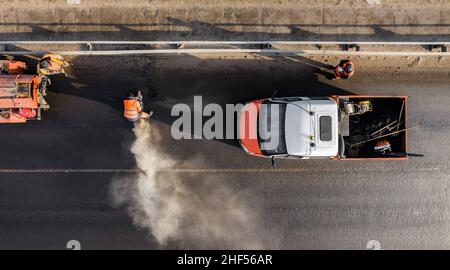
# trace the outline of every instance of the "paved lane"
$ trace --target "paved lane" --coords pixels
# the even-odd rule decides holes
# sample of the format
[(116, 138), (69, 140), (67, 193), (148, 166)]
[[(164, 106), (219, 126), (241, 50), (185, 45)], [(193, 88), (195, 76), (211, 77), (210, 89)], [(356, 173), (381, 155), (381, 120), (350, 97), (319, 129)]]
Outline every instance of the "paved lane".
[[(378, 239), (384, 248), (449, 248), (447, 187), (449, 176), (448, 163), (449, 141), (448, 137), (450, 93), (449, 73), (427, 74), (394, 72), (380, 75), (361, 66), (353, 81), (331, 82), (315, 74), (315, 67), (285, 59), (243, 58), (223, 57), (214, 59), (201, 57), (180, 56), (149, 59), (110, 57), (76, 58), (70, 74), (70, 80), (56, 79), (47, 101), (53, 106), (44, 116), (43, 121), (16, 126), (0, 126), (0, 138), (3, 143), (0, 169), (0, 248), (63, 248), (69, 239), (80, 239), (84, 248), (157, 248), (155, 242), (142, 231), (136, 230), (123, 209), (115, 209), (110, 206), (108, 191), (110, 181), (124, 173), (104, 172), (1, 172), (5, 169), (40, 170), (87, 170), (91, 169), (128, 170), (136, 168), (128, 147), (134, 138), (129, 125), (122, 120), (120, 109), (120, 96), (131, 88), (138, 87), (157, 90), (151, 105), (156, 111), (155, 121), (163, 135), (162, 148), (178, 160), (194, 160), (195, 167), (190, 164), (180, 167), (179, 176), (189, 178), (193, 186), (213, 181), (226, 182), (257, 215), (261, 226), (269, 229), (281, 248), (364, 248), (368, 240)], [(409, 133), (410, 152), (422, 153), (425, 157), (403, 162), (369, 162), (281, 161), (276, 171), (272, 170), (270, 162), (246, 156), (233, 141), (208, 141), (204, 140), (176, 141), (170, 138), (170, 107), (178, 102), (193, 103), (193, 95), (202, 95), (204, 102), (233, 103), (270, 95), (274, 89), (281, 95), (322, 95), (342, 93), (405, 94), (411, 96), (408, 116), (411, 122), (423, 122), (424, 126)], [(198, 247), (198, 243), (171, 243), (170, 247)], [(207, 247), (221, 247), (221, 243), (209, 243)]]

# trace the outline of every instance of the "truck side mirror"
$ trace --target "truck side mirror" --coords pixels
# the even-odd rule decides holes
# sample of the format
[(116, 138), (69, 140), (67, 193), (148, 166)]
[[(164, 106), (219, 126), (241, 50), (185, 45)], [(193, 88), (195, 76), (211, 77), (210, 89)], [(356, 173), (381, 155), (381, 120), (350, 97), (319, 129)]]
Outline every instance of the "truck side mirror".
[(275, 157), (276, 156), (272, 156), (271, 159), (271, 163), (274, 168), (276, 166)]
[(271, 98), (273, 98), (277, 95), (278, 91), (274, 91), (272, 94)]

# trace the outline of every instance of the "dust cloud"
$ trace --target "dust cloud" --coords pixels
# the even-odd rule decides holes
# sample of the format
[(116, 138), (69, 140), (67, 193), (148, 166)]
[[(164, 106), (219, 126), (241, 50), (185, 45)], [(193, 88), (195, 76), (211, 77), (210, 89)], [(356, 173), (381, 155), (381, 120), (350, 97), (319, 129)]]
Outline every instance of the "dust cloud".
[[(154, 126), (145, 121), (138, 124), (133, 129), (136, 139), (130, 148), (135, 157), (138, 168), (143, 171), (132, 177), (116, 179), (112, 182), (111, 189), (112, 202), (116, 206), (126, 208), (135, 225), (148, 231), (156, 240), (162, 248), (175, 245), (179, 248), (208, 249), (277, 249), (277, 239), (274, 234), (264, 229), (256, 208), (248, 205), (248, 197), (232, 189), (227, 183), (226, 179), (221, 179), (215, 175), (187, 173), (173, 171), (182, 165), (186, 166), (185, 162), (175, 160), (161, 150), (158, 146), (161, 139), (159, 132)], [(198, 167), (202, 167), (198, 160), (190, 162), (197, 163)], [(191, 168), (197, 164), (189, 164)]]

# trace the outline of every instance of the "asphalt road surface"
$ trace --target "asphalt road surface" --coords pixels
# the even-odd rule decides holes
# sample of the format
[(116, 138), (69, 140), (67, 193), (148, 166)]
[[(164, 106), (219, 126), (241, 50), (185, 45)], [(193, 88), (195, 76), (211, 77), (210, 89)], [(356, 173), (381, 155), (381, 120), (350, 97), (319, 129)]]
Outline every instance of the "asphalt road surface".
[[(178, 160), (200, 159), (195, 168), (187, 166), (180, 176), (190, 175), (189, 180), (199, 182), (211, 177), (224, 181), (236, 192), (244, 194), (245, 201), (256, 213), (261, 226), (270, 229), (282, 249), (365, 249), (368, 240), (378, 240), (384, 249), (423, 248), (429, 249), (450, 248), (448, 198), (450, 141), (448, 134), (450, 123), (450, 74), (446, 72), (434, 73), (402, 72), (385, 73), (360, 67), (355, 77), (347, 81), (329, 81), (317, 73), (315, 68), (303, 63), (283, 58), (214, 58), (187, 56), (161, 56), (156, 58), (82, 57), (73, 59), (69, 79), (55, 78), (47, 100), (51, 107), (42, 120), (21, 125), (0, 125), (1, 156), (0, 173), (0, 249), (65, 249), (67, 241), (74, 239), (80, 241), (83, 249), (162, 249), (146, 231), (135, 227), (124, 209), (111, 207), (108, 189), (111, 181), (124, 175), (132, 175), (136, 165), (129, 148), (134, 139), (131, 127), (122, 117), (121, 97), (131, 88), (153, 89), (156, 94), (148, 105), (155, 110), (154, 121), (163, 134), (162, 148)], [(231, 140), (173, 140), (170, 135), (170, 107), (179, 102), (192, 104), (194, 95), (202, 95), (204, 103), (214, 102), (219, 104), (243, 102), (260, 97), (270, 96), (275, 89), (282, 96), (330, 95), (343, 93), (409, 95), (408, 123), (424, 123), (423, 127), (408, 132), (409, 152), (423, 154), (424, 157), (399, 162), (339, 161), (280, 161), (274, 170), (269, 161), (248, 156)], [(170, 247), (198, 247), (198, 242), (180, 244), (172, 243)], [(221, 243), (213, 243), (208, 247), (221, 247)]]

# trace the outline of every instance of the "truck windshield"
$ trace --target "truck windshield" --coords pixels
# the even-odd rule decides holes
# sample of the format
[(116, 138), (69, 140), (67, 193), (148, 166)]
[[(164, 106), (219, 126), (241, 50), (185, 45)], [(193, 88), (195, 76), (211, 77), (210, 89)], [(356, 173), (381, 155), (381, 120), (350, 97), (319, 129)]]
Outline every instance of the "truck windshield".
[[(262, 154), (267, 156), (287, 154), (287, 151), (285, 139), (285, 123), (286, 103), (276, 103), (269, 101), (265, 101), (260, 108), (259, 112), (258, 127), (258, 140), (261, 148)], [(272, 137), (275, 141), (270, 141)], [(274, 144), (269, 142), (276, 142)], [(265, 146), (271, 146), (269, 147), (263, 147)]]

